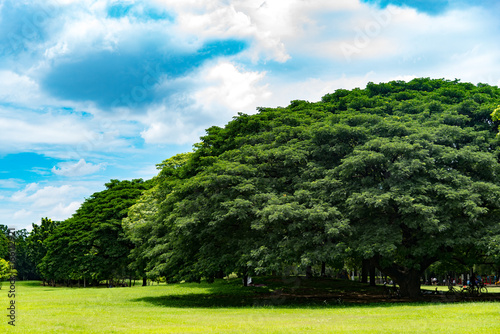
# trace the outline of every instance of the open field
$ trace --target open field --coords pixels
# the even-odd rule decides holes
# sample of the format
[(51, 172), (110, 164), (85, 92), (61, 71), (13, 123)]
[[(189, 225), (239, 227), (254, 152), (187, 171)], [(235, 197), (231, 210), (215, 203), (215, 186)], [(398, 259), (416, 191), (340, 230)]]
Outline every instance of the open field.
[[(16, 282), (16, 328), (7, 324), (8, 286), (4, 281), (1, 291), (0, 304), (4, 314), (0, 328), (0, 332), (17, 333), (429, 333), (491, 333), (500, 332), (500, 303), (494, 301), (457, 303), (408, 303), (404, 302), (368, 303), (347, 302), (349, 296), (377, 296), (378, 290), (354, 283), (342, 281), (307, 281), (299, 279), (285, 280), (266, 280), (267, 286), (242, 288), (237, 280), (229, 282), (217, 280), (215, 284), (193, 283), (127, 288), (88, 288), (44, 287), (38, 282)], [(313, 286), (323, 290), (320, 295), (317, 290)]]

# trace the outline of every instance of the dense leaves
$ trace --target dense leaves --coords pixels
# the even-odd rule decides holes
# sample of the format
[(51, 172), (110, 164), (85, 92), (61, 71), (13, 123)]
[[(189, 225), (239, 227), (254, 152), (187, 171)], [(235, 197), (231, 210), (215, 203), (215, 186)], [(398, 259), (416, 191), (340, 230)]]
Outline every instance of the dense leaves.
[(45, 279), (43, 272), (42, 260), (47, 253), (47, 240), (49, 236), (51, 236), (55, 228), (58, 224), (58, 222), (55, 222), (50, 219), (46, 218), (42, 218), (40, 225), (32, 224), (32, 230), (26, 240), (27, 247), (28, 249), (27, 253), (29, 260), (33, 263), (36, 274)]
[(28, 231), (24, 229), (19, 230), (15, 231), (15, 268), (17, 272), (17, 277), (22, 280), (30, 280), (41, 279), (37, 272), (36, 267), (30, 256), (31, 247), (28, 241), (29, 235)]
[[(42, 261), (37, 265), (43, 278), (54, 280), (77, 280), (84, 279), (96, 282), (103, 279), (112, 280), (130, 275), (127, 267), (129, 263), (128, 256), (133, 246), (125, 236), (121, 224), (122, 220), (127, 214), (129, 207), (133, 205), (142, 192), (149, 187), (149, 183), (141, 180), (125, 181), (111, 180), (103, 191), (94, 194), (86, 200), (72, 217), (58, 224), (54, 227), (48, 226), (44, 229), (53, 229), (48, 237), (44, 239), (42, 234), (41, 250), (36, 257), (43, 255)], [(43, 221), (40, 229), (44, 230)]]
[(156, 191), (143, 196), (142, 205), (149, 214), (147, 221), (141, 218), (141, 207), (136, 205), (127, 222), (132, 235), (139, 235), (147, 273), (151, 276), (165, 276), (170, 280), (211, 278), (222, 272), (237, 272), (243, 274), (276, 271), (293, 264), (303, 269), (319, 263), (332, 263), (348, 258), (368, 259), (401, 285), (405, 294), (412, 295), (418, 288), (420, 275), (434, 261), (464, 258), (464, 254), (477, 254), (498, 235), (498, 224), (494, 219), (498, 214), (500, 189), (497, 181), (500, 170), (495, 124), (489, 116), (498, 106), (500, 90), (491, 86), (421, 78), (408, 82), (396, 81), (380, 84), (369, 83), (365, 89), (341, 90), (324, 96), (321, 102), (294, 101), (286, 108), (260, 108), (256, 115), (240, 115), (223, 128), (211, 127), (193, 152), (179, 164), (167, 160), (156, 182)]

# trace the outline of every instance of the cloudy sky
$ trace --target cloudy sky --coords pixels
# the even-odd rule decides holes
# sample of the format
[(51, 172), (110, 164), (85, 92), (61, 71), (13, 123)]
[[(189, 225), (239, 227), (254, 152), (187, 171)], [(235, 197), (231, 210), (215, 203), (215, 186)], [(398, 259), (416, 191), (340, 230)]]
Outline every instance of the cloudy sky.
[(93, 193), (104, 189), (104, 183), (112, 179), (150, 178), (156, 174), (155, 165), (177, 153), (190, 151), (205, 129), (213, 125), (224, 126), (237, 112), (254, 113), (259, 106), (286, 106), (293, 99), (319, 101), (324, 94), (343, 88), (365, 87), (366, 83), (420, 77), (455, 79), (500, 85), (500, 8), (498, 1), (364, 0), (129, 0), (0, 0), (0, 223), (20, 229), (27, 228), (44, 217), (60, 220), (70, 217), (84, 200)]

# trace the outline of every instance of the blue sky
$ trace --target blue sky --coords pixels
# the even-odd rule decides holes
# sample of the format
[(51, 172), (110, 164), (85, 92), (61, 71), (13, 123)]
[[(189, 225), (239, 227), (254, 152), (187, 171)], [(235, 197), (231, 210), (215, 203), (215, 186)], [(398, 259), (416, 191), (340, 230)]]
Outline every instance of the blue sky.
[(446, 78), (500, 85), (500, 22), (496, 16), (500, 9), (497, 1), (460, 1), (345, 0), (341, 1), (269, 0), (151, 0), (147, 1), (79, 0), (3, 0), (0, 6), (0, 222), (16, 228), (29, 228), (43, 217), (61, 220), (70, 217), (84, 200), (111, 179), (152, 178), (157, 172), (154, 165), (177, 153), (189, 151), (211, 125), (223, 126), (239, 112), (253, 114), (259, 106), (286, 106), (293, 99), (317, 101), (325, 94), (340, 88), (364, 87), (370, 81), (409, 80), (416, 77)]

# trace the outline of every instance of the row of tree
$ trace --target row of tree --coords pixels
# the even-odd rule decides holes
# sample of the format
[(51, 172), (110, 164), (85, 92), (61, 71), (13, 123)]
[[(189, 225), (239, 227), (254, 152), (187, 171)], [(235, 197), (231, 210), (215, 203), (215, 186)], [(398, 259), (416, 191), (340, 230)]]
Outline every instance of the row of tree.
[[(29, 234), (27, 230), (23, 229), (15, 231), (9, 230), (7, 225), (0, 225), (0, 279), (7, 279), (14, 275), (23, 280), (29, 280), (38, 279), (35, 266), (29, 254), (31, 248), (28, 242), (28, 238)], [(13, 256), (16, 258), (11, 258)]]
[(419, 294), (421, 274), (432, 264), (438, 262), (467, 270), (475, 264), (485, 264), (500, 267), (499, 247), (500, 227), (498, 220), (500, 205), (500, 150), (497, 127), (491, 116), (500, 102), (500, 89), (488, 85), (422, 78), (408, 82), (396, 81), (379, 84), (369, 83), (365, 89), (339, 90), (325, 96), (318, 102), (294, 101), (286, 108), (260, 108), (255, 115), (240, 114), (223, 128), (211, 127), (192, 152), (175, 156), (158, 165), (160, 173), (150, 181), (110, 181), (104, 191), (92, 195), (70, 219), (58, 223), (45, 218), (26, 238), (37, 274), (47, 280), (79, 280), (93, 282), (129, 277), (165, 277), (168, 282), (210, 280), (232, 272), (244, 275), (282, 272), (292, 265), (309, 273), (312, 267), (340, 266), (348, 260), (378, 269), (398, 282), (404, 295), (415, 297)]
[(109, 280), (112, 284), (117, 280), (127, 277), (134, 277), (135, 273), (129, 269), (129, 255), (133, 247), (131, 241), (125, 237), (122, 226), (122, 220), (126, 217), (129, 208), (149, 186), (151, 182), (144, 182), (140, 180), (125, 181), (111, 180), (103, 191), (95, 193), (85, 201), (72, 217), (62, 222), (55, 222), (46, 218), (42, 220), (40, 225), (33, 224), (33, 228), (27, 239), (30, 250), (29, 256), (35, 264), (38, 275), (45, 281), (49, 281), (53, 284), (58, 281), (74, 282), (97, 285), (102, 280)]

